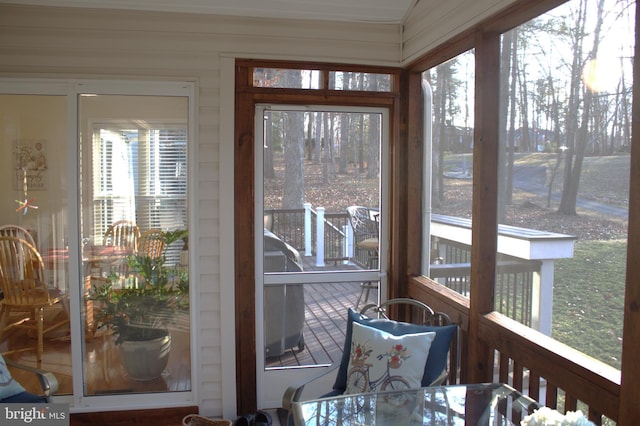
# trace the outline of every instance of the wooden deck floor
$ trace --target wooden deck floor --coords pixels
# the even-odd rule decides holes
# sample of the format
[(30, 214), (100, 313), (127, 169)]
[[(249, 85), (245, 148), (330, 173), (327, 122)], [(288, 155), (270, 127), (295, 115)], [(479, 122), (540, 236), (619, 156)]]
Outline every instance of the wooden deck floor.
[[(300, 352), (297, 347), (290, 349), (280, 356), (266, 358), (265, 363), (267, 368), (330, 364), (340, 359), (344, 345), (348, 307), (355, 307), (361, 291), (361, 286), (359, 282), (346, 282), (342, 283), (304, 284), (305, 313), (305, 322), (303, 330), (305, 349)], [(350, 264), (331, 265), (324, 268), (315, 267), (315, 257), (303, 258), (305, 271), (359, 269), (356, 265)], [(373, 301), (375, 294), (371, 292), (369, 302)], [(360, 307), (364, 306), (365, 301), (361, 300)]]
[(266, 358), (266, 367), (280, 367), (306, 365), (315, 365), (330, 364), (341, 357), (345, 337), (347, 313), (349, 307), (354, 307), (360, 292), (360, 283), (334, 283), (332, 284), (308, 284), (304, 286), (305, 306), (305, 319), (303, 331), (305, 347), (301, 352), (297, 347), (287, 350), (282, 356)]

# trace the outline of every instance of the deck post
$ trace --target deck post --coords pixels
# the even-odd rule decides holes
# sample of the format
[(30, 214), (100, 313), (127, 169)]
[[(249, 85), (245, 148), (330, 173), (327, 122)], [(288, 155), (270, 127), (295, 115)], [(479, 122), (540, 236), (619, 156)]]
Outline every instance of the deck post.
[(539, 272), (533, 274), (534, 276), (531, 311), (532, 315), (532, 322), (531, 327), (551, 337), (552, 325), (553, 299), (554, 265), (554, 259), (544, 259), (542, 262)]
[(324, 254), (324, 221), (325, 207), (317, 207), (316, 236), (316, 267), (325, 267)]
[(311, 203), (305, 202), (303, 205), (305, 210), (304, 223), (304, 229), (305, 251), (305, 256), (312, 256), (312, 237), (311, 207), (312, 207)]
[(350, 263), (350, 258), (352, 257), (353, 247), (352, 248), (353, 241), (351, 227), (350, 225), (346, 225), (342, 227), (343, 234), (345, 237), (342, 244), (342, 254), (345, 259), (341, 262), (346, 265)]

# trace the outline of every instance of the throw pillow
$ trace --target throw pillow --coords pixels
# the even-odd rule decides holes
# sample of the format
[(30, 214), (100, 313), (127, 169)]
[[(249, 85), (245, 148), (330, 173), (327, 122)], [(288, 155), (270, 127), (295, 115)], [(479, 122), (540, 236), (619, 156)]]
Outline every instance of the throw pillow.
[(344, 349), (340, 365), (333, 388), (335, 393), (339, 394), (345, 391), (346, 387), (348, 365), (351, 346), (352, 332), (354, 323), (364, 324), (390, 333), (396, 336), (409, 333), (424, 332), (435, 331), (436, 335), (430, 349), (422, 380), (422, 386), (428, 386), (440, 375), (447, 365), (448, 355), (452, 340), (457, 331), (457, 325), (454, 324), (446, 326), (425, 326), (391, 320), (372, 318), (368, 318), (349, 307)]
[(23, 392), (26, 390), (17, 382), (13, 379), (2, 356), (0, 354), (0, 400), (2, 400)]
[(345, 393), (351, 394), (356, 393), (415, 388), (421, 387), (421, 381), (431, 344), (435, 337), (435, 332), (414, 333), (397, 336), (378, 329), (354, 322), (351, 344), (350, 358), (347, 373), (347, 384)]

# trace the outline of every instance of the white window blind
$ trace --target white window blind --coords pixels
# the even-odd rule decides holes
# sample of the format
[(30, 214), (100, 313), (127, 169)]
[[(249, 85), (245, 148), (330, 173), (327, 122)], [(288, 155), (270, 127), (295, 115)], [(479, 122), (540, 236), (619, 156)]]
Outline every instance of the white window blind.
[(159, 228), (165, 230), (187, 229), (187, 126), (173, 126), (165, 125), (146, 128), (99, 127), (94, 134), (93, 159), (93, 185), (94, 241), (99, 242), (107, 227), (113, 222), (124, 219), (134, 221), (142, 232), (151, 228)]

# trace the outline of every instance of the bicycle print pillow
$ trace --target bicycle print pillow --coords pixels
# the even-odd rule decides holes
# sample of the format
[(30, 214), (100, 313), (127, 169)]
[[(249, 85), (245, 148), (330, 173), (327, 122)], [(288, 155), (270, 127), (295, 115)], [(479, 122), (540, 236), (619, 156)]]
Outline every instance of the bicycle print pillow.
[(347, 376), (346, 394), (415, 388), (421, 387), (421, 381), (431, 345), (435, 337), (436, 332), (424, 332), (395, 336), (384, 331), (354, 322)]

